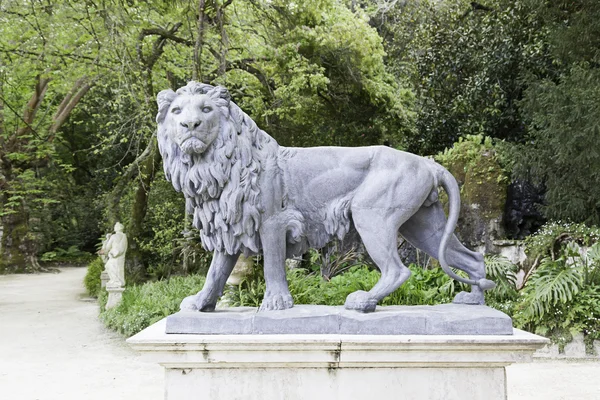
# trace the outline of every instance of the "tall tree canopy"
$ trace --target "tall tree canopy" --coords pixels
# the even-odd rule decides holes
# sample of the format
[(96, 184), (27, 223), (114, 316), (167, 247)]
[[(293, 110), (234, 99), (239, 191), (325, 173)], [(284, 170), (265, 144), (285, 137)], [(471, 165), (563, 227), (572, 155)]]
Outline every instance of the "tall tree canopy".
[[(399, 142), (402, 134), (412, 130), (411, 92), (400, 87), (386, 69), (382, 41), (362, 10), (351, 11), (343, 2), (334, 0), (298, 2), (250, 0), (118, 1), (4, 1), (0, 6), (0, 89), (2, 110), (0, 118), (2, 211), (2, 266), (13, 269), (37, 268), (36, 255), (56, 247), (76, 246), (92, 251), (103, 226), (108, 227), (116, 220), (123, 221), (130, 236), (133, 264), (143, 271), (152, 255), (144, 252), (159, 232), (147, 224), (149, 218), (158, 218), (151, 196), (165, 196), (165, 191), (155, 180), (161, 169), (154, 136), (155, 94), (166, 87), (177, 88), (192, 79), (228, 86), (236, 102), (284, 145), (359, 145), (378, 144), (391, 139)], [(172, 207), (182, 210), (182, 202), (173, 198)], [(182, 220), (172, 232), (184, 227)]]

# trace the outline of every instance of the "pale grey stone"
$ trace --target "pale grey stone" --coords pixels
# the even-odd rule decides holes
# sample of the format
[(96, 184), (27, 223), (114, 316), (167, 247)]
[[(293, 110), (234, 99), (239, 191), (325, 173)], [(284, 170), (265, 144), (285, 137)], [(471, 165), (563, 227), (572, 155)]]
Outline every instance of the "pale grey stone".
[(594, 340), (593, 343), (594, 354), (595, 358), (600, 358), (600, 340)]
[(568, 343), (564, 346), (564, 356), (567, 358), (585, 358), (587, 357), (583, 333), (575, 333), (573, 337), (572, 341)]
[(291, 309), (274, 311), (267, 311), (256, 314), (254, 318), (253, 333), (258, 334), (326, 334), (339, 332), (340, 324), (340, 309), (335, 307), (314, 305), (301, 305)]
[(168, 317), (166, 323), (166, 333), (175, 334), (251, 334), (254, 316), (256, 312), (256, 308), (250, 307), (237, 307), (235, 308), (223, 308), (211, 313), (202, 313), (187, 311), (181, 311)]
[(226, 282), (227, 285), (237, 286), (241, 284), (244, 279), (252, 274), (254, 266), (254, 259), (240, 255), (233, 269)]
[[(157, 136), (166, 178), (186, 197), (186, 211), (193, 216), (193, 225), (199, 229), (203, 247), (214, 254), (204, 287), (199, 293), (183, 300), (181, 310), (212, 311), (240, 254), (263, 254), (266, 289), (261, 311), (289, 309), (293, 304), (285, 276), (285, 259), (302, 255), (309, 248), (321, 248), (334, 238), (343, 239), (352, 229), (357, 231), (369, 255), (383, 274), (372, 290), (352, 292), (346, 299), (345, 308), (366, 312), (374, 311), (377, 303), (396, 289), (408, 279), (410, 272), (400, 259), (397, 249), (397, 233), (429, 256), (438, 258), (444, 271), (455, 279), (473, 286), (471, 292), (458, 294), (455, 303), (484, 304), (483, 290), (494, 288), (494, 283), (486, 279), (483, 256), (464, 247), (453, 234), (460, 209), (460, 193), (456, 180), (447, 170), (433, 160), (383, 146), (347, 148), (341, 147), (289, 148), (281, 146), (234, 103), (226, 89), (196, 82), (191, 82), (176, 91), (164, 90), (158, 94)], [(448, 221), (438, 197), (438, 186), (443, 186), (449, 198), (449, 216)], [(450, 266), (468, 273), (469, 279), (455, 275)]]
[(108, 273), (104, 270), (103, 270), (100, 275), (101, 284), (101, 288), (105, 288), (110, 278), (109, 277)]
[(544, 358), (555, 359), (559, 358), (560, 354), (558, 345), (556, 344), (548, 344), (535, 352), (534, 357), (539, 358)]
[(116, 287), (106, 286), (106, 289), (108, 293), (107, 304), (106, 302), (105, 309), (107, 310), (112, 308), (116, 306), (121, 302), (122, 298), (122, 294), (125, 289), (124, 287)]
[(121, 223), (117, 222), (114, 227), (115, 233), (106, 236), (106, 240), (103, 242), (101, 250), (97, 253), (101, 256), (105, 263), (105, 267), (104, 271), (108, 276), (108, 281), (101, 287), (112, 288), (123, 288), (125, 285), (125, 271), (124, 273), (125, 258), (128, 245), (127, 237), (123, 231), (123, 226)]
[(342, 310), (341, 315), (340, 334), (386, 335), (386, 334), (421, 335), (428, 334), (427, 327), (428, 320), (433, 316), (437, 317), (438, 313), (433, 308), (427, 307), (424, 308), (416, 306), (411, 307), (394, 306), (378, 307), (373, 313), (363, 313), (352, 310)]
[(476, 306), (448, 304), (433, 306), (396, 306), (378, 307), (374, 313), (364, 313), (352, 310), (347, 310), (340, 306), (298, 305), (291, 309), (276, 311), (268, 311), (257, 313), (257, 309), (246, 307), (221, 310), (211, 313), (202, 313), (183, 311), (167, 317), (166, 332), (173, 334), (181, 333), (206, 334), (353, 334), (376, 335), (511, 335), (513, 331), (511, 318), (501, 312), (485, 306)]

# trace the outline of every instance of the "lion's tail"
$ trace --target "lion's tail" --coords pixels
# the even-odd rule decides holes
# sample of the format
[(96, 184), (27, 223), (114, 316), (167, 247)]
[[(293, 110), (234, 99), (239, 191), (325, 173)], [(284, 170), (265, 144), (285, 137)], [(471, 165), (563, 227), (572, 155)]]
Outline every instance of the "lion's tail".
[(454, 177), (444, 168), (439, 165), (438, 172), (438, 181), (447, 193), (449, 201), (449, 209), (448, 218), (441, 241), (439, 249), (438, 259), (443, 270), (451, 277), (456, 280), (471, 285), (479, 286), (483, 290), (493, 289), (496, 285), (493, 281), (485, 279), (474, 280), (461, 277), (454, 273), (446, 261), (446, 251), (449, 241), (453, 234), (458, 220), (460, 209), (460, 193), (458, 185)]

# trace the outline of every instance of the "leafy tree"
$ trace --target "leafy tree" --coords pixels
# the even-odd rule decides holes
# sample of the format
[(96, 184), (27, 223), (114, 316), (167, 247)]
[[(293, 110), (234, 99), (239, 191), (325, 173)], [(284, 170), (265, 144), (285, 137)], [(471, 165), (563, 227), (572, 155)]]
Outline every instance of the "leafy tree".
[[(265, 129), (286, 145), (344, 144), (348, 145), (375, 144), (411, 131), (410, 93), (398, 86), (384, 68), (382, 42), (360, 10), (353, 12), (338, 0), (314, 1), (292, 4), (282, 1), (242, 0), (199, 0), (138, 2), (61, 0), (49, 3), (33, 0), (25, 2), (2, 2), (0, 21), (0, 114), (2, 211), (2, 263), (11, 269), (38, 268), (36, 254), (59, 247), (66, 249), (75, 246), (93, 251), (103, 225), (107, 230), (117, 219), (125, 222), (130, 241), (130, 265), (143, 275), (150, 260), (166, 260), (174, 248), (170, 238), (155, 235), (166, 226), (171, 234), (183, 226), (179, 212), (167, 213), (159, 207), (164, 191), (152, 190), (160, 164), (155, 137), (156, 92), (168, 87), (178, 88), (191, 78), (229, 87), (235, 100)], [(152, 254), (148, 251), (157, 243), (162, 247)]]
[(49, 223), (52, 206), (58, 202), (56, 195), (62, 180), (67, 180), (70, 167), (57, 157), (56, 146), (62, 140), (61, 129), (69, 116), (92, 86), (92, 78), (79, 66), (84, 61), (93, 66), (99, 53), (97, 45), (90, 39), (84, 22), (69, 33), (54, 28), (59, 24), (69, 19), (84, 18), (85, 8), (67, 3), (61, 8), (37, 2), (28, 2), (24, 8), (22, 2), (8, 2), (3, 5), (0, 20), (0, 185), (1, 253), (0, 270), (39, 270), (36, 254), (41, 248), (43, 225)]
[(548, 30), (548, 38), (555, 74), (549, 75), (531, 73), (527, 78), (530, 82), (522, 104), (528, 118), (529, 131), (528, 142), (515, 150), (517, 174), (543, 182), (547, 188), (545, 213), (550, 218), (568, 220), (590, 224), (600, 224), (600, 42), (600, 12), (596, 1), (582, 0), (575, 2), (534, 2), (537, 7), (536, 11), (543, 17)]
[(405, 138), (409, 150), (423, 154), (434, 154), (452, 146), (461, 136), (482, 134), (490, 137), (512, 141), (522, 141), (526, 131), (519, 103), (527, 84), (520, 78), (525, 71), (545, 68), (548, 62), (543, 44), (544, 30), (539, 21), (520, 0), (511, 0), (482, 3), (455, 0), (442, 2), (434, 1), (396, 2), (394, 7), (378, 7), (373, 12), (372, 22), (383, 35), (388, 56), (387, 63), (394, 66), (394, 71), (398, 79), (409, 79), (414, 88), (417, 100), (418, 111), (416, 134)]

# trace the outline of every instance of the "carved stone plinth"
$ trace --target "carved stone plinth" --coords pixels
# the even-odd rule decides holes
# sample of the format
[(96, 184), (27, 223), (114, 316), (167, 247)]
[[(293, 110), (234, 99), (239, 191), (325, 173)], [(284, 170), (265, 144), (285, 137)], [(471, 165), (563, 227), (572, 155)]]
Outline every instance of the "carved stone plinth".
[(100, 277), (101, 283), (101, 288), (105, 288), (110, 278), (109, 277), (108, 272), (105, 271), (107, 270), (103, 270), (101, 273)]
[(124, 287), (113, 287), (107, 286), (106, 289), (108, 293), (108, 299), (106, 305), (106, 309), (110, 309), (114, 307), (119, 304), (122, 298), (122, 294), (125, 289)]
[(530, 362), (533, 352), (547, 343), (547, 339), (516, 329), (511, 335), (360, 335), (328, 334), (250, 334), (228, 335), (166, 334), (166, 318), (128, 339), (128, 343), (148, 360), (161, 364), (165, 369), (165, 400), (307, 400), (363, 400), (367, 399), (388, 400), (397, 399), (434, 400), (505, 400), (507, 396), (505, 366), (518, 362)]

